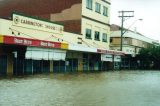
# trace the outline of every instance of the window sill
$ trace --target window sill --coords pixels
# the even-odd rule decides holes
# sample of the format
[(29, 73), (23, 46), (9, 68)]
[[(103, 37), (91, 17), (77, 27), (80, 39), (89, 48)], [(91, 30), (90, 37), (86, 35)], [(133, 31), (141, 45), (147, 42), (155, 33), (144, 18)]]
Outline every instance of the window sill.
[(101, 42), (103, 42), (107, 43), (108, 42), (104, 40)]
[(95, 39), (96, 41), (100, 41), (100, 39)]
[(86, 7), (87, 9), (92, 10), (92, 8)]
[(95, 11), (96, 13), (101, 14), (101, 12)]
[(108, 17), (108, 15), (103, 14), (103, 16)]
[(93, 39), (90, 37), (86, 37), (86, 39)]

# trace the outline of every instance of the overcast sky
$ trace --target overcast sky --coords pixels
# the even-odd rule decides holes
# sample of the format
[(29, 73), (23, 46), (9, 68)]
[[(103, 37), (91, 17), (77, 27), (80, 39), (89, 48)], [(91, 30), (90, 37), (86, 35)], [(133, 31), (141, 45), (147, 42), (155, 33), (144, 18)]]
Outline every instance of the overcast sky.
[[(159, 40), (160, 42), (160, 0), (111, 0), (111, 24), (116, 24), (121, 25), (121, 21), (119, 17), (118, 16), (118, 11), (126, 10), (129, 11), (135, 11), (134, 15), (136, 16), (133, 18), (131, 18), (125, 21), (124, 25), (126, 28), (130, 26), (132, 23), (136, 22), (131, 28), (131, 30), (134, 30), (136, 26), (138, 32), (142, 33), (143, 34), (146, 36), (156, 40)], [(139, 19), (143, 19), (143, 21), (136, 21), (136, 20)]]

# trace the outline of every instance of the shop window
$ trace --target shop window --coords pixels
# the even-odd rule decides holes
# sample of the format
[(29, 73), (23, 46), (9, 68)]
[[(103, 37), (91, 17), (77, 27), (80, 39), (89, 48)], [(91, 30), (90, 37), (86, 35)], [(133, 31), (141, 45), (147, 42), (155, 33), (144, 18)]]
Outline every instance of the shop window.
[(91, 39), (92, 33), (91, 29), (86, 28), (86, 34), (85, 34), (87, 39)]
[(92, 0), (86, 0), (86, 8), (92, 10)]
[(107, 42), (107, 34), (105, 33), (103, 33), (102, 37), (102, 41), (105, 42)]
[(108, 16), (108, 8), (104, 6), (103, 7), (103, 14), (104, 16)]
[(101, 4), (100, 4), (96, 2), (95, 7), (96, 5), (95, 10), (96, 12), (101, 13)]
[(95, 40), (100, 41), (100, 32), (96, 31), (95, 32)]

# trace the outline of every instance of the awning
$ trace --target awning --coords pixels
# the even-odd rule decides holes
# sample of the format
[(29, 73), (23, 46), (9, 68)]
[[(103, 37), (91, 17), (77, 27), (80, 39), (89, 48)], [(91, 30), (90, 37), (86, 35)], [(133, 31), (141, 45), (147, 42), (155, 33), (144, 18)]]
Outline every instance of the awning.
[(25, 56), (26, 59), (42, 60), (65, 60), (66, 55), (66, 51), (64, 50), (53, 49), (45, 48), (30, 47), (27, 47), (27, 50)]

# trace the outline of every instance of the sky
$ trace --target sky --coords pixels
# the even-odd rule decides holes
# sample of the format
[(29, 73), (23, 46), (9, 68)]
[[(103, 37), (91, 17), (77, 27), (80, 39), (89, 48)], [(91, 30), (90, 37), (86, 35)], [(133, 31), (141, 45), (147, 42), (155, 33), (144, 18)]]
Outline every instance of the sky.
[[(160, 42), (160, 0), (111, 0), (111, 11), (110, 16), (111, 14), (111, 19), (110, 23), (112, 24), (121, 25), (121, 20), (118, 16), (118, 11), (134, 11), (134, 17), (131, 18), (126, 20), (124, 23), (124, 27), (127, 28), (130, 26), (131, 26), (129, 29), (134, 31), (135, 27), (137, 31), (138, 32), (150, 38), (155, 40), (159, 40)], [(144, 19), (141, 21), (136, 21), (139, 19)]]

